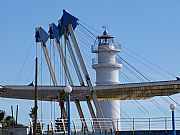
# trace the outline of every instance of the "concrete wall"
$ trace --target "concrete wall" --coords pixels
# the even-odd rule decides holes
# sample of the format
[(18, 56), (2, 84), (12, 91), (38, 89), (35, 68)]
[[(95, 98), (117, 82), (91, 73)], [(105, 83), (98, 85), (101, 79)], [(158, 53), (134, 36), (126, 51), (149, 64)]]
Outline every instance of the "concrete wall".
[(28, 127), (23, 127), (19, 128), (10, 128), (0, 129), (0, 135), (27, 135)]

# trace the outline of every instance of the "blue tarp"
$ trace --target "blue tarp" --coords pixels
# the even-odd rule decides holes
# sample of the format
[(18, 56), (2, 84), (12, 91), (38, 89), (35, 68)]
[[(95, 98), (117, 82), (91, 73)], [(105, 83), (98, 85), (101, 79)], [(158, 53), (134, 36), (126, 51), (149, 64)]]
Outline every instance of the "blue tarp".
[(77, 22), (78, 20), (78, 18), (77, 18), (63, 10), (63, 14), (61, 18), (58, 22), (58, 26), (57, 27), (54, 23), (50, 24), (49, 25), (49, 34), (44, 30), (40, 27), (37, 27), (35, 30), (36, 43), (37, 42), (42, 42), (46, 43), (49, 37), (51, 38), (49, 39), (57, 39), (61, 38), (63, 34), (67, 31), (69, 23), (70, 24), (71, 24), (73, 28), (73, 30), (75, 29), (78, 24)]
[(49, 37), (48, 33), (41, 27), (37, 27), (36, 29), (35, 27), (35, 34), (36, 42), (42, 42), (46, 43)]
[(59, 31), (57, 26), (53, 23), (49, 24), (49, 31), (50, 39), (57, 39), (61, 38), (59, 35)]
[(58, 26), (60, 35), (61, 37), (68, 28), (68, 25), (71, 24), (73, 28), (73, 31), (75, 29), (78, 24), (77, 22), (79, 19), (73, 16), (64, 10), (63, 11), (63, 15), (59, 21), (58, 22)]

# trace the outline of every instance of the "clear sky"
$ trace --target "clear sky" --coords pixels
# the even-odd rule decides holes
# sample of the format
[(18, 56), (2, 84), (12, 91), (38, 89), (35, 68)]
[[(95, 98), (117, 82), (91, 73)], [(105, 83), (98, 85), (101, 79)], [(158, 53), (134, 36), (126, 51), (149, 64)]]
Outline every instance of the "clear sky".
[[(62, 1), (58, 0), (49, 1), (39, 0), (34, 0), (26, 1), (22, 0), (14, 1), (7, 0), (5, 1), (1, 1), (0, 8), (0, 59), (1, 63), (0, 70), (0, 85), (24, 84), (27, 83), (27, 77), (34, 63), (35, 51), (31, 51), (28, 57), (28, 62), (24, 67), (20, 77), (18, 77), (20, 71), (28, 52), (30, 45), (35, 44), (34, 39), (34, 27), (41, 26), (46, 30), (48, 30), (48, 24), (52, 22), (56, 23), (62, 14), (62, 10), (65, 9), (70, 13), (79, 18), (80, 22), (87, 24), (101, 32), (103, 24), (107, 26), (109, 32), (115, 36), (117, 42), (123, 46), (136, 52), (145, 58), (155, 63), (164, 69), (177, 76), (180, 76), (180, 65), (179, 61), (180, 55), (179, 51), (180, 47), (180, 0), (133, 0), (112, 0), (114, 1), (99, 0), (83, 1), (85, 0), (74, 1), (66, 0)], [(10, 105), (14, 105), (14, 108), (18, 103), (20, 106), (20, 122), (28, 123), (28, 113), (33, 104), (31, 101), (13, 100), (9, 100), (0, 98), (1, 103), (0, 105), (0, 109), (5, 109), (9, 115), (10, 113)], [(126, 109), (129, 117), (140, 117), (137, 107), (134, 107), (131, 101), (122, 101), (122, 108)], [(155, 109), (150, 110), (151, 113), (146, 114), (145, 117), (151, 117), (162, 116), (154, 106), (149, 104), (148, 101), (139, 101), (145, 106), (150, 106)], [(50, 115), (50, 111), (47, 106), (51, 103), (44, 103), (44, 107), (46, 118)], [(146, 75), (147, 74), (156, 80), (161, 79), (151, 72), (144, 69)], [(133, 65), (143, 71), (140, 65)], [(161, 99), (157, 99), (160, 103), (165, 104)], [(178, 101), (178, 95), (173, 97)], [(165, 109), (169, 110), (168, 106), (164, 105)], [(36, 50), (33, 46), (32, 50)], [(170, 79), (176, 79), (171, 77), (170, 77)], [(125, 54), (123, 58), (126, 58)], [(33, 72), (31, 76), (33, 76)]]

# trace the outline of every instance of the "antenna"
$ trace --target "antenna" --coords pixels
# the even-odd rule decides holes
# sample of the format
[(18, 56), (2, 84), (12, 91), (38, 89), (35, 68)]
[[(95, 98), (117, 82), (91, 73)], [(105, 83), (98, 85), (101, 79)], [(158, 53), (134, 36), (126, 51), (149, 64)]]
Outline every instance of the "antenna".
[(106, 31), (107, 27), (105, 24), (104, 26), (101, 27)]
[(104, 29), (103, 35), (108, 35), (107, 28), (107, 26), (105, 25), (101, 27)]

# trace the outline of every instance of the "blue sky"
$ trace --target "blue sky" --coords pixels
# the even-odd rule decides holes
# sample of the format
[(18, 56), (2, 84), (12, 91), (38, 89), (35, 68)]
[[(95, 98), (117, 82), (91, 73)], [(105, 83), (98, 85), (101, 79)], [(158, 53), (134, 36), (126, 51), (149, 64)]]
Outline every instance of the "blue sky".
[[(35, 50), (34, 46), (28, 57), (28, 62), (23, 69), (22, 74), (17, 81), (20, 70), (30, 47), (33, 43), (35, 46), (34, 37), (34, 27), (41, 26), (46, 30), (48, 30), (48, 24), (52, 22), (56, 23), (62, 14), (62, 10), (65, 9), (72, 14), (79, 18), (80, 22), (85, 23), (97, 30), (101, 32), (102, 30), (102, 26), (105, 25), (108, 27), (108, 31), (115, 36), (117, 42), (128, 48), (136, 52), (145, 58), (155, 63), (175, 75), (180, 76), (180, 64), (178, 60), (180, 57), (179, 49), (180, 51), (180, 26), (179, 28), (180, 20), (180, 0), (138, 0), (134, 1), (130, 0), (121, 0), (107, 1), (103, 0), (95, 1), (97, 0), (85, 1), (81, 0), (77, 1), (69, 1), (71, 0), (61, 1), (57, 0), (51, 1), (45, 1), (41, 0), (37, 1), (33, 0), (29, 1), (22, 1), (24, 0), (14, 1), (7, 0), (0, 3), (0, 49), (1, 50), (0, 57), (1, 64), (0, 69), (0, 84), (4, 85), (20, 84), (24, 84), (27, 80), (27, 74), (31, 69), (33, 63), (34, 65)], [(13, 104), (14, 106), (18, 104), (20, 105), (20, 115), (25, 117), (19, 121), (27, 123), (28, 115), (27, 110), (29, 110), (33, 103), (29, 101), (15, 100), (9, 100), (0, 98), (1, 104), (0, 109), (6, 109), (10, 115), (10, 105)], [(131, 117), (139, 117), (137, 108), (132, 107), (132, 102), (122, 101), (122, 107), (131, 110), (136, 110), (136, 112), (127, 114)], [(144, 70), (146, 74), (150, 75), (156, 80), (161, 79), (147, 70)], [(156, 116), (156, 110), (144, 117)], [(48, 108), (44, 107), (48, 113), (44, 114), (48, 117), (50, 112)], [(141, 101), (145, 106), (151, 105), (147, 102)], [(133, 65), (142, 70), (140, 65)], [(178, 100), (178, 95), (173, 97)], [(169, 109), (167, 105), (163, 105), (167, 109)], [(44, 104), (44, 106), (48, 106), (49, 103)], [(161, 99), (156, 99), (160, 102), (161, 102)]]

